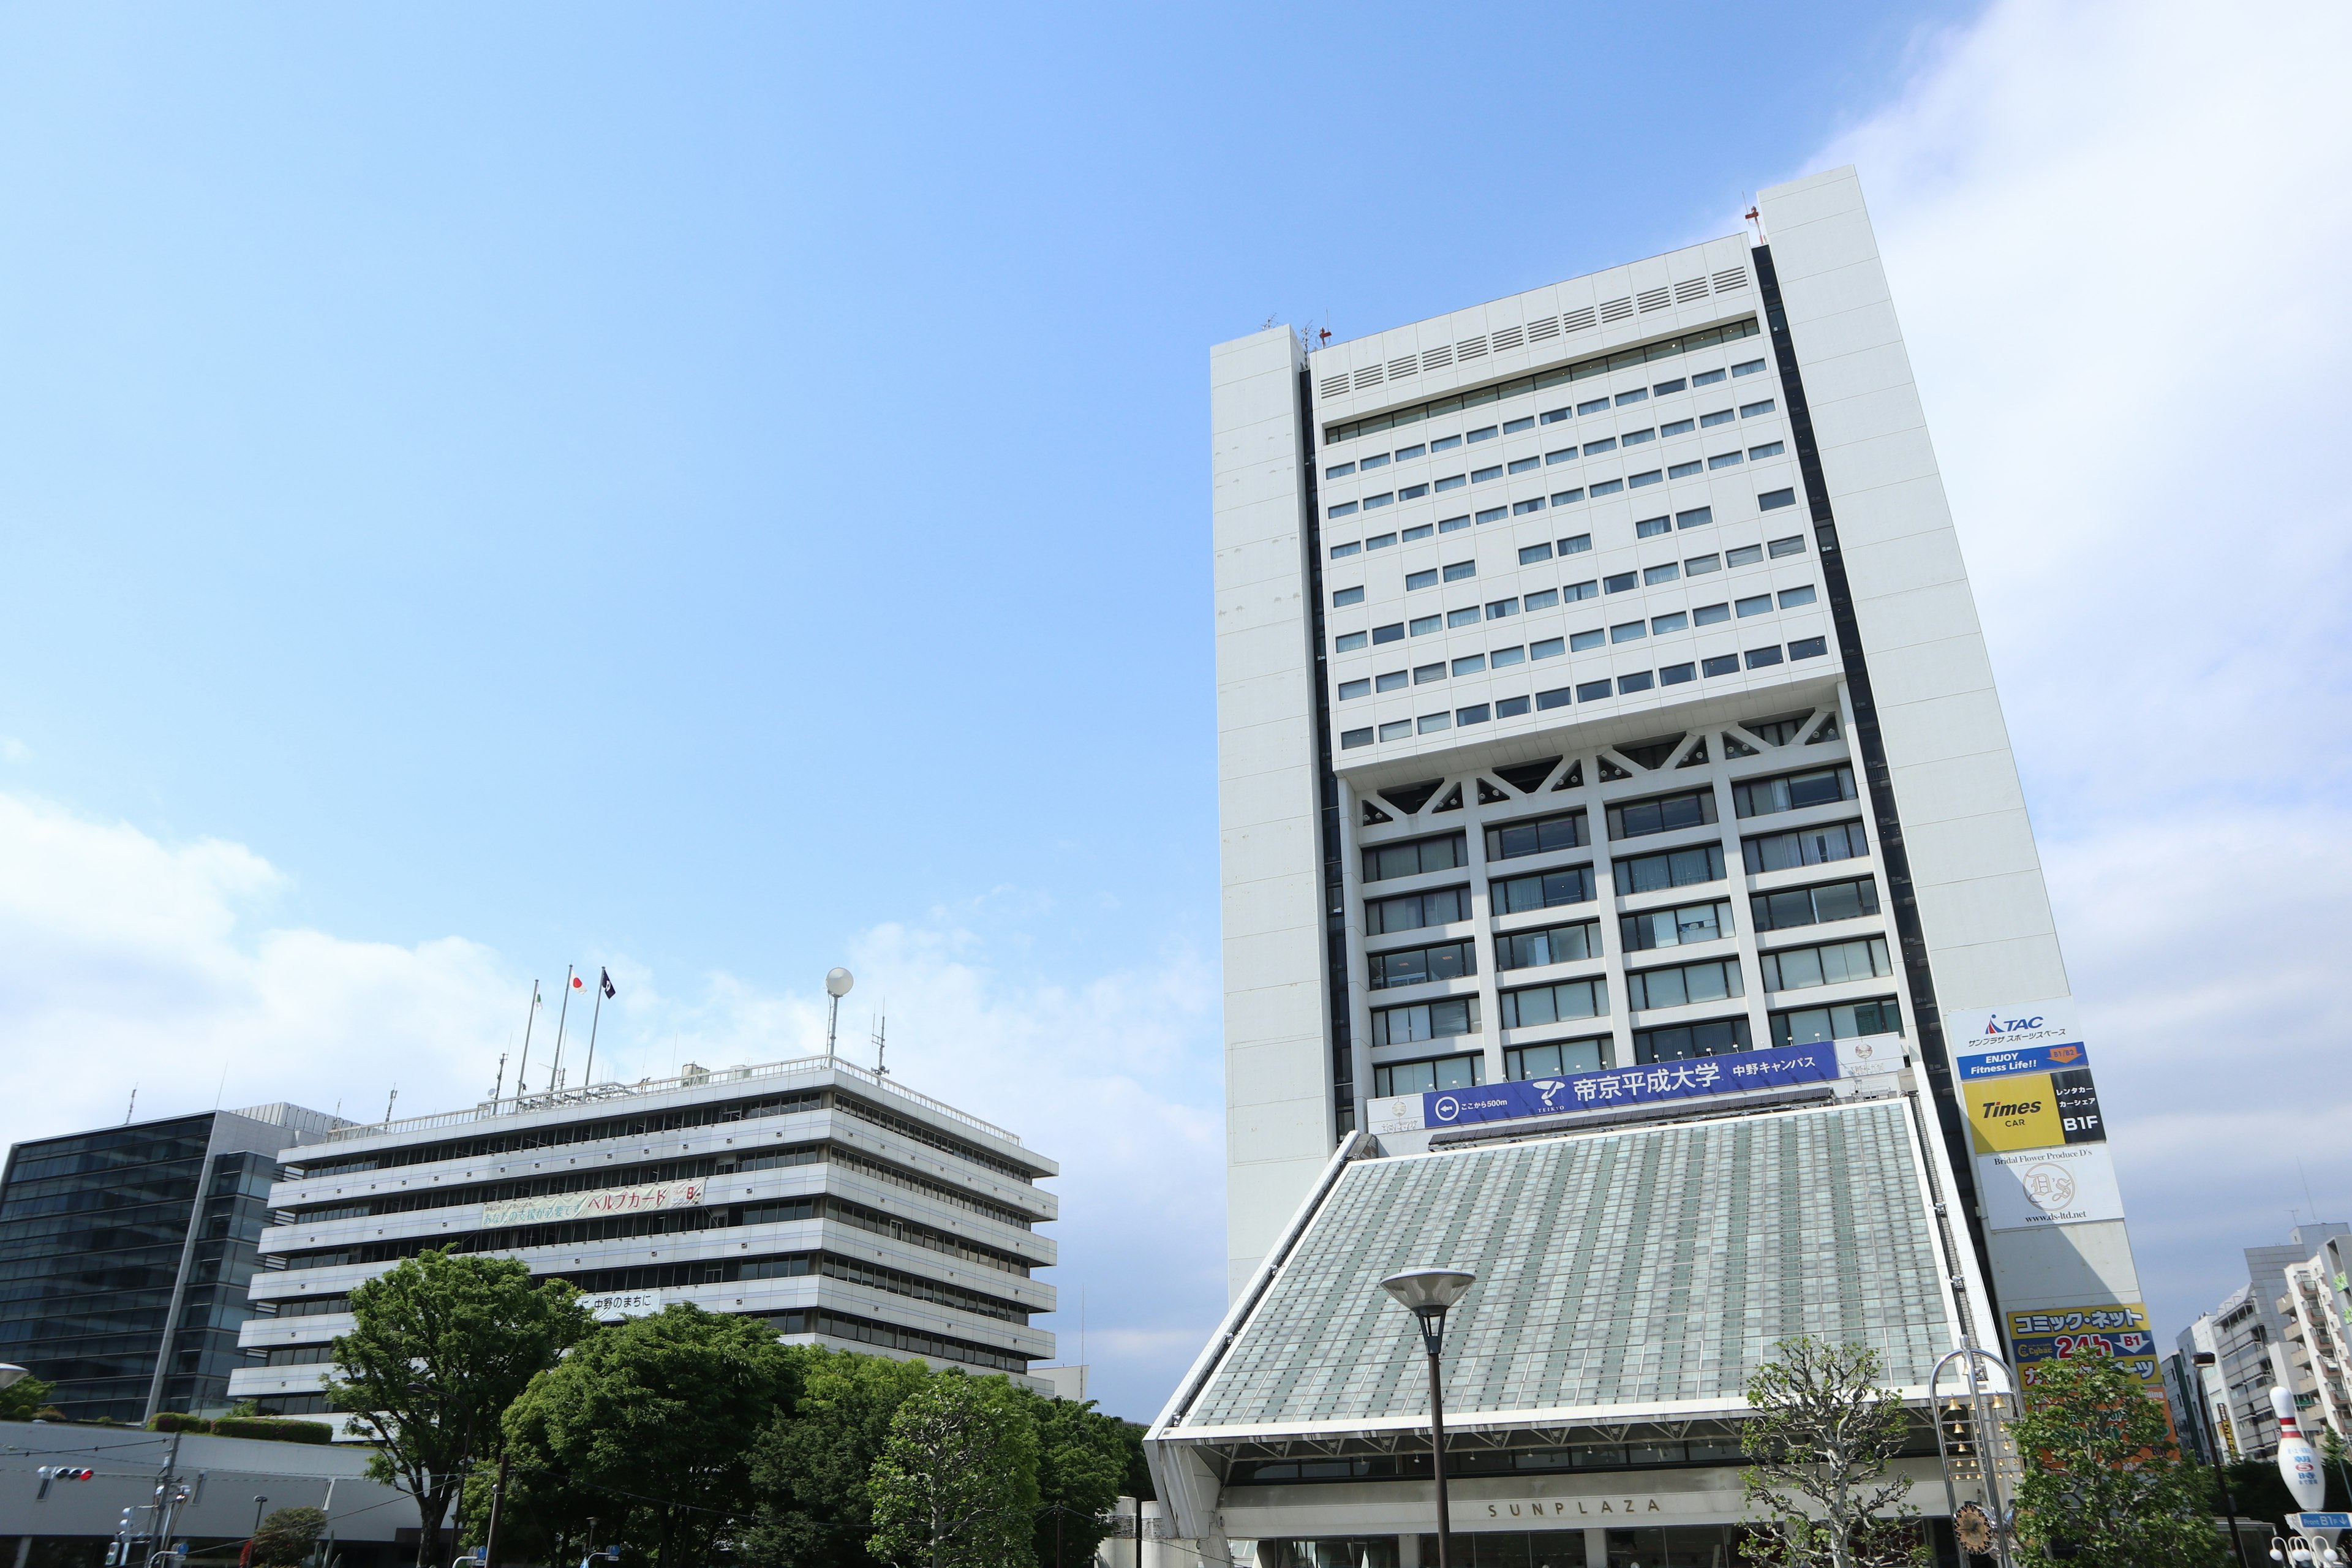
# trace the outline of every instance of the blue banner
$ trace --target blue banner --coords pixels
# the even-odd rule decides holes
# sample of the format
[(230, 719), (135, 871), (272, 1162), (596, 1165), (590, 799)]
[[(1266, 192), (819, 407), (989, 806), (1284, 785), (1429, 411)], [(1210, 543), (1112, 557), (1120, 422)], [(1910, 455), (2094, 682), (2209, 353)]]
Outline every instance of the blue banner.
[(2045, 1070), (2078, 1068), (2087, 1067), (2087, 1054), (2082, 1043), (2074, 1042), (1958, 1056), (1956, 1061), (1958, 1078), (1963, 1081)]
[(1460, 1089), (1429, 1091), (1423, 1094), (1423, 1126), (1429, 1128), (1588, 1110), (1616, 1109), (1659, 1101), (1832, 1080), (1840, 1076), (1836, 1048), (1830, 1041), (1638, 1067), (1579, 1073)]

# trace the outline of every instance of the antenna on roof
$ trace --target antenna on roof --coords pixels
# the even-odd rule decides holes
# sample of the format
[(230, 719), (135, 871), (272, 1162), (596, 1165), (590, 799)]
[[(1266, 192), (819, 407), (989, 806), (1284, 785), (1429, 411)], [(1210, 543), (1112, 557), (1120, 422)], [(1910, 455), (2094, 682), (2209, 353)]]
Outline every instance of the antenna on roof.
[(877, 1063), (876, 1071), (878, 1076), (887, 1076), (887, 1068), (884, 1064), (887, 1030), (887, 1014), (878, 1017), (871, 1037), (877, 1052)]
[(138, 1087), (135, 1083), (131, 1092), (124, 1120), (124, 1125), (130, 1125), (135, 1108), (138, 1090)]
[(396, 1084), (392, 1089), (388, 1096), (386, 1110), (383, 1120), (387, 1124), (393, 1118), (393, 1109), (397, 1098), (397, 1089)]
[(1755, 227), (1757, 235), (1757, 244), (1760, 246), (1766, 243), (1766, 239), (1761, 223), (1759, 210), (1756, 205), (1750, 205), (1744, 216), (1747, 221)]

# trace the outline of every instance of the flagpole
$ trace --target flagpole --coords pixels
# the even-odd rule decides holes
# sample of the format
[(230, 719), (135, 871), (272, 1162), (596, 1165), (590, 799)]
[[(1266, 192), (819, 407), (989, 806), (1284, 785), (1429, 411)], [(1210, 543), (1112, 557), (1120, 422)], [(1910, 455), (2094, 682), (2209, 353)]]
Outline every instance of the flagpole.
[(527, 1070), (531, 1028), (541, 1004), (539, 981), (534, 979), (532, 994), (527, 1017), (526, 1033), (521, 1059), (518, 1073), (518, 1099), (527, 1090)]
[(575, 972), (573, 966), (567, 964), (567, 976), (559, 1014), (559, 1034), (549, 1087), (551, 1094), (556, 1089), (560, 1078), (563, 1045), (564, 1020), (568, 1016), (568, 1003), (572, 979)]
[(600, 979), (596, 990), (596, 999), (592, 1013), (592, 1034), (583, 1071), (583, 1089), (593, 1086), (593, 1052), (606, 980), (604, 973), (600, 967)]

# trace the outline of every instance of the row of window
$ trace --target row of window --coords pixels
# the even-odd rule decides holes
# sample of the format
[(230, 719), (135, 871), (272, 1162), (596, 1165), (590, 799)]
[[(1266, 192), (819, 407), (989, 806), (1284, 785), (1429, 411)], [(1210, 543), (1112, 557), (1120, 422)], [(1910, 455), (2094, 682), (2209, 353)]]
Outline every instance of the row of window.
[[(1463, 626), (1611, 595), (1713, 574), (1727, 565), (1736, 568), (1805, 553), (1805, 540), (1800, 535), (1624, 572), (1505, 599), (1336, 636), (1333, 651), (1344, 653)], [(1415, 572), (1407, 576), (1408, 592), (1476, 576), (1473, 561)], [(1692, 611), (1698, 626), (1732, 619), (1733, 609), (1720, 604)], [(1364, 603), (1365, 588), (1352, 585), (1333, 590), (1334, 609)], [(1807, 585), (1783, 592), (1780, 602), (1783, 608), (1816, 602), (1816, 590)], [(1555, 652), (1601, 646), (1602, 633), (1597, 629), (1577, 634)], [(1743, 616), (1771, 609), (1769, 594), (1739, 599), (1736, 614)], [(1561, 549), (1589, 550), (1589, 535), (1559, 542)], [(1528, 548), (1545, 552), (1527, 563), (1548, 558), (1550, 545)], [(1684, 629), (1679, 623), (1655, 628), (1661, 631)]]
[[(1341, 682), (1337, 692), (1341, 701), (1457, 676), (1465, 676), (1545, 658), (1695, 629), (1770, 612), (1776, 608), (1775, 595), (1767, 593), (1570, 634), (1420, 666)], [(1776, 606), (1784, 611), (1817, 603), (1817, 590), (1811, 584), (1780, 591)], [(1466, 612), (1475, 621), (1476, 611)], [(1549, 603), (1549, 593), (1540, 596)]]
[[(1863, 878), (1751, 895), (1751, 921), (1759, 933), (1843, 921), (1877, 913), (1880, 907), (1873, 878)], [(1732, 931), (1728, 901), (1713, 900), (1623, 916), (1620, 926), (1627, 951), (1641, 951), (1713, 940)], [(1592, 867), (1580, 865), (1488, 882), (1494, 914), (1500, 916), (1591, 902), (1596, 896)], [(1369, 935), (1393, 934), (1472, 920), (1470, 888), (1459, 886), (1366, 901), (1366, 929)], [(1412, 983), (1392, 978), (1387, 985)]]
[(1826, 655), (1826, 638), (1818, 637), (1793, 640), (1783, 647), (1776, 645), (1642, 671), (1587, 681), (1525, 696), (1498, 699), (1495, 701), (1341, 731), (1342, 749), (1372, 744), (1375, 739), (1390, 741), (1526, 714), (1529, 712), (1636, 693), (1654, 689), (1737, 673), (1744, 666), (1751, 670)]
[[(1900, 1010), (1895, 998), (1884, 997), (1822, 1007), (1782, 1010), (1767, 1016), (1772, 1046), (1823, 1044), (1876, 1035), (1904, 1033)], [(1633, 1030), (1632, 1065), (1643, 1067), (1730, 1054), (1754, 1048), (1749, 1019), (1739, 1016)], [(1376, 1098), (1478, 1087), (1484, 1083), (1484, 1053), (1471, 1052), (1375, 1066), (1373, 1092)], [(1606, 1036), (1508, 1047), (1504, 1051), (1506, 1074), (1515, 1081), (1614, 1068), (1612, 1042)]]
[[(1580, 448), (1574, 443), (1505, 465), (1514, 474), (1584, 457), (1590, 458), (1643, 444), (1776, 412), (1775, 400), (1766, 399), (1636, 430), (1624, 430), (1584, 442)], [(1476, 442), (1532, 428), (1539, 420), (1531, 416), (1496, 426), (1490, 425), (1457, 437), (1449, 437), (1328, 466), (1324, 472), (1325, 481), (1334, 480)], [(1610, 410), (1612, 399), (1603, 397), (1543, 413), (1539, 422), (1549, 425)], [(1661, 395), (1685, 390), (1685, 383), (1678, 380), (1619, 395), (1616, 405), (1646, 400), (1653, 389)], [(1762, 368), (1760, 360), (1739, 371), (1744, 374)], [(1705, 373), (1719, 382), (1723, 372)], [(1362, 498), (1368, 508), (1377, 503), (1370, 497)], [(1480, 471), (1490, 477), (1498, 470), (1490, 468)]]
[[(1619, 477), (1595, 480), (1548, 495), (1532, 496), (1472, 515), (1481, 523), (1601, 499), (1738, 465), (1748, 459), (1759, 460), (1783, 455), (1785, 444), (1777, 440), (1753, 447), (1681, 461)], [(1412, 500), (1504, 477), (1507, 467), (1499, 465), (1464, 475), (1456, 475), (1363, 498), (1330, 504), (1327, 509), (1327, 521), (1341, 520), (1362, 511), (1376, 510), (1398, 501)], [(1794, 504), (1793, 489), (1784, 488), (1758, 494), (1758, 510), (1768, 511)], [(1513, 473), (1535, 467), (1540, 459), (1530, 458), (1508, 466)], [(1464, 519), (1456, 517), (1438, 526), (1438, 531), (1451, 531), (1463, 526)]]
[[(1535, 375), (1524, 376), (1356, 420), (1325, 426), (1324, 443), (1328, 446), (1514, 397), (1757, 336), (1761, 330), (1753, 317), (1744, 321), (1581, 361)], [(1765, 361), (1757, 359), (1733, 365), (1729, 374), (1745, 377), (1763, 371)], [(1693, 385), (1712, 384), (1726, 379), (1722, 371), (1699, 371), (1688, 378)], [(1632, 389), (1622, 395), (1627, 403), (1639, 401), (1657, 389), (1654, 386)], [(1682, 390), (1681, 381), (1656, 384), (1673, 390)]]
[[(1443, 533), (1460, 531), (1473, 526), (1473, 515), (1467, 514), (1359, 540), (1329, 545), (1328, 557), (1336, 561)], [(1702, 506), (1635, 521), (1636, 539), (1662, 536), (1677, 529), (1693, 529), (1713, 522), (1712, 506)], [(1557, 552), (1563, 556), (1591, 550), (1592, 538), (1588, 532), (1557, 541)], [(1520, 549), (1519, 561), (1522, 565), (1551, 558), (1553, 546), (1535, 545)], [(1475, 514), (1476, 522), (1496, 521), (1510, 514), (1506, 509), (1496, 508)], [(1736, 566), (1747, 563), (1736, 558), (1730, 563)], [(1693, 566), (1693, 572), (1716, 569)], [(1541, 510), (1539, 505), (1524, 510)]]

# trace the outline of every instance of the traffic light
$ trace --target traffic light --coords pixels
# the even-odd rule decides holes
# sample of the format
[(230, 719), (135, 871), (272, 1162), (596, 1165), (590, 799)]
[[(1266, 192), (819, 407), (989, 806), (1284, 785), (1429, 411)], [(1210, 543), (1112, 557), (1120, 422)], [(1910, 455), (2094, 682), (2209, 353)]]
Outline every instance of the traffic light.
[(56, 1467), (40, 1467), (37, 1471), (39, 1481), (37, 1499), (46, 1499), (52, 1481), (88, 1481), (94, 1478), (95, 1470), (85, 1468)]

